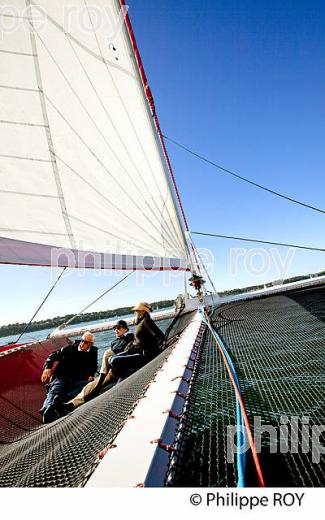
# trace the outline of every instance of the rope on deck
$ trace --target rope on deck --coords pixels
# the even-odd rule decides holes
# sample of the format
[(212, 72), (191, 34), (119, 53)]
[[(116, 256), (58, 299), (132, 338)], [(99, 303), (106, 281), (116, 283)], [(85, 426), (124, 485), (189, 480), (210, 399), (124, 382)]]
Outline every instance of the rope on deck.
[[(211, 324), (209, 317), (205, 311), (201, 308), (200, 310), (203, 315), (203, 318), (209, 329), (219, 349), (234, 389), (236, 396), (236, 406), (238, 442), (242, 435), (243, 423), (244, 423), (252, 453), (253, 458), (260, 487), (265, 487), (265, 484), (263, 475), (250, 426), (241, 393), (238, 379), (232, 361), (223, 344)], [(245, 460), (237, 450), (238, 476), (238, 487), (244, 487), (244, 480)]]

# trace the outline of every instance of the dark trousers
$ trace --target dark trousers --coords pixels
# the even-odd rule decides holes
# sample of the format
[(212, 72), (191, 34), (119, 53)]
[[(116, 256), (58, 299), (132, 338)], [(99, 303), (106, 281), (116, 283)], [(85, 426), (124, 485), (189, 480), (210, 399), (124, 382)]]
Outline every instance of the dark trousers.
[(51, 380), (48, 388), (48, 392), (42, 408), (42, 412), (48, 416), (48, 420), (46, 422), (57, 419), (53, 405), (54, 398), (57, 394), (64, 400), (68, 401), (76, 396), (89, 381), (77, 381), (72, 379), (66, 378), (60, 378), (56, 377)]
[(113, 371), (117, 377), (125, 377), (129, 375), (133, 371), (138, 369), (144, 365), (146, 361), (143, 355), (138, 353), (133, 354), (121, 354), (111, 357), (110, 361), (110, 365)]

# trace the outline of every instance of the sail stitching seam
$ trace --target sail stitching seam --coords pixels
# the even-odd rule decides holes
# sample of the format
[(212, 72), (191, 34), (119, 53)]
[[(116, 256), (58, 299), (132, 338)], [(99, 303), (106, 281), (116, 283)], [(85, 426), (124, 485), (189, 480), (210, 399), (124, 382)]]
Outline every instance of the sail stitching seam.
[(26, 122), (22, 122), (6, 120), (0, 120), (0, 123), (3, 124), (10, 124), (15, 125), (28, 126), (42, 128), (49, 128), (47, 125), (43, 124), (39, 124)]
[[(113, 77), (107, 63), (105, 61), (106, 66), (106, 70), (119, 98), (124, 109), (126, 115), (129, 121), (144, 157), (145, 161), (147, 164), (154, 180), (159, 193), (163, 200), (163, 196), (151, 165), (145, 152), (140, 139), (133, 122), (129, 114), (119, 90), (117, 87)], [(97, 46), (103, 60), (104, 58), (99, 43), (96, 32), (93, 31)], [(178, 234), (173, 221), (169, 212), (168, 211), (169, 218), (174, 230), (177, 237)], [(91, 19), (87, 2), (84, 0), (84, 4), (87, 9), (89, 19), (93, 28), (93, 23)], [(143, 179), (140, 172), (138, 172), (143, 183), (146, 187), (146, 184)], [(169, 225), (166, 221), (166, 224), (170, 232)], [(161, 213), (161, 212), (157, 206), (157, 210)], [(167, 179), (165, 179), (167, 184)], [(139, 86), (137, 81), (137, 85)], [(147, 109), (145, 112), (147, 113)]]
[[(80, 65), (90, 84), (108, 119), (126, 153), (141, 179), (142, 178), (141, 174), (134, 160), (124, 142), (121, 136), (108, 112), (103, 101), (99, 95), (97, 90), (92, 81), (70, 40), (68, 38), (68, 42), (74, 54)], [(150, 191), (143, 180), (145, 186), (148, 191), (150, 197), (159, 213), (159, 208), (154, 200)], [(147, 206), (150, 210), (156, 219), (157, 217), (153, 210), (147, 201), (144, 199)], [(175, 243), (175, 247), (178, 247), (174, 237), (169, 233), (170, 240)], [(139, 193), (141, 194), (139, 189), (133, 181), (133, 184)], [(160, 221), (157, 218), (158, 226)], [(126, 171), (126, 170), (122, 164), (122, 168)]]
[(75, 42), (76, 44), (90, 55), (99, 61), (110, 65), (127, 75), (133, 77), (131, 73), (117, 64), (109, 61), (104, 58), (99, 56), (88, 48), (88, 47), (83, 44), (75, 37), (71, 34), (65, 31), (64, 27), (63, 27), (51, 17), (49, 16), (47, 12), (34, 2), (30, 0), (30, 4), (43, 14), (48, 20), (50, 22), (68, 38)]
[(28, 88), (15, 86), (4, 85), (0, 85), (0, 88), (11, 90), (15, 90), (22, 91), (26, 92), (39, 93), (39, 90), (37, 89)]
[[(55, 159), (54, 148), (48, 117), (44, 94), (42, 86), (42, 79), (37, 50), (36, 38), (34, 32), (35, 30), (32, 18), (32, 16), (29, 22), (32, 30), (30, 32), (30, 37), (33, 53), (34, 55), (35, 53), (34, 62), (37, 82), (39, 90), (40, 101), (43, 118), (46, 126), (45, 131), (50, 155), (53, 159), (52, 164), (53, 172), (59, 196), (60, 196), (60, 202), (62, 215), (70, 242), (71, 248), (77, 249), (73, 233), (71, 224), (68, 217), (60, 175), (57, 163)], [(26, 7), (30, 9), (31, 7), (31, 0), (26, 0)]]
[(55, 162), (51, 159), (45, 159), (29, 157), (24, 156), (20, 156), (4, 154), (0, 154), (0, 157), (5, 158), (22, 160), (26, 160), (40, 162), (48, 163), (52, 163)]
[[(85, 106), (83, 102), (77, 93), (69, 80), (66, 76), (62, 69), (45, 43), (39, 34), (36, 34), (41, 42), (49, 55), (60, 72), (66, 82), (77, 99), (83, 109), (105, 142), (111, 152), (133, 184), (137, 189), (139, 194), (144, 198), (142, 193), (133, 181), (131, 174), (128, 172), (117, 155), (116, 153), (110, 145), (103, 133), (98, 126)], [(151, 211), (154, 216), (156, 216), (151, 207), (147, 204), (148, 207)], [(155, 226), (155, 227), (159, 234), (159, 229)], [(146, 200), (144, 199), (144, 200), (146, 204)], [(145, 229), (141, 228), (143, 231)]]
[[(143, 212), (141, 208), (139, 208), (137, 204), (128, 193), (116, 178), (112, 174), (110, 171), (101, 160), (97, 155), (88, 145), (70, 123), (59, 110), (47, 95), (47, 94), (43, 93), (45, 97), (49, 103), (65, 122), (73, 132), (79, 139), (80, 141), (96, 160), (115, 182), (135, 206), (142, 214), (146, 219), (146, 215)], [(147, 231), (147, 234), (156, 242), (161, 245), (159, 241), (152, 235)]]
[(0, 189), (0, 192), (3, 193), (10, 194), (27, 196), (42, 197), (46, 198), (59, 199), (60, 197), (56, 195), (42, 194), (36, 193), (32, 193), (17, 191), (6, 190)]
[[(120, 239), (120, 235), (117, 235), (100, 227), (90, 223), (73, 215), (69, 214), (69, 218), (76, 221), (80, 222), (85, 225), (92, 228), (102, 232), (105, 234), (112, 236), (113, 238)], [(134, 246), (139, 247), (139, 244), (134, 242), (133, 241), (132, 239), (128, 239), (129, 244), (131, 244)]]
[(26, 53), (17, 51), (12, 51), (8, 50), (0, 49), (0, 53), (2, 53), (16, 55), (28, 57), (35, 57), (35, 54), (30, 53)]
[(54, 236), (68, 236), (67, 233), (60, 233), (48, 231), (43, 231), (26, 229), (22, 229), (8, 228), (2, 227), (1, 226), (0, 231), (3, 231), (25, 233), (29, 233)]
[(0, 16), (3, 17), (18, 19), (20, 19), (30, 21), (30, 18), (28, 17), (17, 15), (16, 15), (9, 13), (1, 13), (0, 11)]
[[(106, 202), (107, 202), (114, 207), (113, 208), (117, 210), (125, 217), (129, 220), (131, 220), (133, 224), (137, 225), (141, 230), (146, 232), (146, 230), (141, 226), (127, 214), (120, 208), (118, 207), (111, 201), (99, 190), (79, 173), (73, 168), (65, 161), (62, 159), (56, 154), (56, 158), (61, 162), (73, 173), (78, 177), (94, 191), (103, 198), (104, 198)], [(125, 233), (125, 228), (123, 231), (124, 235)], [(148, 247), (147, 244), (144, 248)]]

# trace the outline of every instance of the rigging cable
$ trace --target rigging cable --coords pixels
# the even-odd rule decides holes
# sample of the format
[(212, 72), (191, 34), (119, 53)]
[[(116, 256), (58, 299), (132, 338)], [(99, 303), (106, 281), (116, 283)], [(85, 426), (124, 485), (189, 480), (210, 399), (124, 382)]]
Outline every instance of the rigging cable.
[[(236, 397), (238, 400), (243, 420), (246, 428), (246, 432), (251, 449), (254, 463), (255, 465), (258, 480), (260, 487), (265, 487), (265, 483), (254, 441), (246, 410), (239, 387), (237, 377), (234, 371), (231, 367), (232, 363), (228, 361), (229, 356), (222, 344), (219, 340), (218, 336), (212, 326), (210, 322), (209, 318), (202, 307), (199, 311), (204, 314), (206, 323), (219, 349), (226, 367), (228, 373), (235, 391)], [(239, 479), (241, 479), (242, 475), (239, 475)]]
[(288, 201), (302, 206), (315, 211), (325, 214), (325, 210), (305, 203), (293, 198), (280, 193), (255, 182), (236, 173), (212, 161), (181, 144), (169, 137), (165, 135), (163, 137), (175, 145), (201, 160), (230, 175), (263, 190)]
[(67, 268), (68, 267), (64, 267), (61, 272), (57, 279), (45, 297), (36, 311), (30, 320), (14, 343), (18, 343), (21, 338), (26, 332), (34, 319), (48, 298), (61, 278)]
[(217, 291), (211, 278), (208, 271), (206, 266), (202, 259), (202, 258), (195, 245), (193, 241), (193, 244), (196, 250), (197, 255), (202, 265), (203, 269), (205, 272), (212, 288), (213, 289), (215, 294), (217, 294)]
[[(236, 453), (238, 477), (237, 483), (237, 487), (245, 487), (246, 450), (243, 451), (242, 448), (247, 446), (247, 442), (245, 434), (245, 420), (243, 419), (242, 406), (235, 389), (236, 412), (237, 432), (237, 449)], [(213, 293), (211, 293), (212, 305), (208, 315), (203, 306), (199, 307), (199, 311), (202, 315), (203, 322), (208, 326), (217, 345), (223, 354), (223, 358), (227, 368), (229, 375), (232, 374), (233, 380), (238, 389), (239, 394), (241, 394), (240, 384), (233, 363), (225, 346), (220, 337), (213, 328), (210, 321), (214, 313), (216, 307), (214, 302)], [(253, 457), (260, 485), (264, 486), (263, 476), (262, 476), (258, 461), (253, 453)], [(200, 255), (197, 250), (198, 256), (205, 272), (215, 293), (217, 292), (210, 277), (207, 269)], [(254, 442), (251, 443), (252, 453), (255, 449)], [(226, 357), (229, 367), (229, 371), (224, 358)], [(238, 451), (238, 445), (239, 444), (240, 448)]]
[(93, 301), (80, 311), (80, 312), (76, 314), (67, 321), (60, 325), (56, 330), (60, 330), (64, 328), (72, 322), (75, 318), (79, 316), (90, 307), (111, 291), (125, 280), (136, 271), (130, 271), (129, 273), (112, 286), (99, 296)]
[(203, 232), (192, 231), (191, 233), (193, 234), (213, 237), (220, 238), (251, 242), (267, 244), (276, 245), (287, 247), (291, 247), (300, 249), (316, 251), (323, 252), (325, 252), (325, 248), (317, 248), (315, 247), (298, 245), (285, 243), (275, 242), (260, 240), (248, 238), (240, 237), (229, 236), (216, 234)]
[[(237, 463), (238, 476), (237, 487), (245, 487), (245, 477), (246, 455), (246, 450), (242, 451), (242, 447), (246, 447), (246, 438), (243, 432), (244, 424), (240, 406), (239, 401), (236, 394), (235, 396), (236, 400), (236, 409), (237, 431), (237, 449), (236, 453)], [(227, 359), (234, 378), (238, 388), (239, 392), (241, 392), (238, 378), (232, 361), (219, 335), (215, 330), (215, 334), (219, 341), (221, 347)], [(209, 327), (210, 319), (212, 315), (210, 311), (208, 316), (204, 310), (205, 309), (200, 309), (204, 323)], [(238, 450), (238, 444), (240, 447)]]
[[(245, 487), (245, 479), (246, 457), (246, 450), (242, 452), (242, 447), (246, 446), (247, 443), (245, 435), (243, 432), (244, 424), (240, 404), (237, 396), (235, 393), (236, 407), (237, 433), (237, 449), (236, 453), (238, 477), (237, 483), (237, 487)], [(225, 346), (217, 332), (215, 330), (215, 334), (219, 341), (220, 345), (226, 356), (239, 391), (241, 392), (239, 381), (233, 363)], [(209, 314), (207, 314), (201, 306), (200, 310), (203, 320), (209, 328), (212, 317), (216, 309), (213, 293), (211, 293), (212, 302)], [(198, 252), (201, 262), (211, 284), (216, 294), (218, 294), (209, 275), (206, 267), (201, 257)], [(240, 446), (240, 450), (238, 450), (238, 443)]]

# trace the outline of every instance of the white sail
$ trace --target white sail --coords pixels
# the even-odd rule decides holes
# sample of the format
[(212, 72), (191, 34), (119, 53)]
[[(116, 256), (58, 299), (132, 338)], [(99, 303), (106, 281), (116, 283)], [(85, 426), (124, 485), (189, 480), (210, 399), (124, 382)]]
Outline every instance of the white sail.
[(142, 268), (188, 268), (186, 246), (180, 221), (166, 173), (166, 167), (143, 88), (125, 24), (121, 24), (120, 4), (117, 0), (96, 0), (95, 4), (81, 0), (40, 0), (36, 2), (21, 0), (0, 0), (0, 170), (0, 262), (5, 263), (127, 269)]

